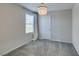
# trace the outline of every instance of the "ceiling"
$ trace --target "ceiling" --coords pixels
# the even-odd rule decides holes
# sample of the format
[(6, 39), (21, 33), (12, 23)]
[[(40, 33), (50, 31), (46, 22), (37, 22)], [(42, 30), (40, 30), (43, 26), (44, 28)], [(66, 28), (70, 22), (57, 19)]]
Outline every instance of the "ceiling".
[[(56, 11), (68, 9), (72, 9), (72, 8), (74, 4), (72, 3), (46, 3), (46, 5), (48, 9), (48, 11)], [(36, 12), (38, 11), (38, 7), (40, 6), (40, 3), (19, 3), (19, 5), (20, 5), (33, 11)]]

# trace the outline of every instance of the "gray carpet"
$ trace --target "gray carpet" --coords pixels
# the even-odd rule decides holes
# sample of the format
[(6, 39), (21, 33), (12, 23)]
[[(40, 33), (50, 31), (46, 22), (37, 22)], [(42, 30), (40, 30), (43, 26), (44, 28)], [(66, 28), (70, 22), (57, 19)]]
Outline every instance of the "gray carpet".
[(7, 54), (4, 56), (78, 56), (78, 55), (74, 48), (72, 44), (59, 42), (55, 42), (47, 40), (36, 40), (38, 41), (33, 41), (31, 42), (27, 45), (25, 45)]

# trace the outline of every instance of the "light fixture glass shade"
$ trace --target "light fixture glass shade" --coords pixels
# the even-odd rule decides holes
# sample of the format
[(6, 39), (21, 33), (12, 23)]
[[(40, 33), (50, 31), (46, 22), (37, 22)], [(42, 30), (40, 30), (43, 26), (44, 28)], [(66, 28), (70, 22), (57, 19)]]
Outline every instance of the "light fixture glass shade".
[(44, 3), (41, 3), (40, 7), (38, 9), (38, 13), (39, 15), (43, 15), (47, 14), (47, 8)]

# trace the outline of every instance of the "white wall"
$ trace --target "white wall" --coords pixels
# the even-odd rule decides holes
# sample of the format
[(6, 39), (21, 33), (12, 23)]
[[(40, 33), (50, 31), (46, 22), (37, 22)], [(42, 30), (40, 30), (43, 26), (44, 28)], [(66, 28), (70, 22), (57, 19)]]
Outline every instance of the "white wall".
[(50, 15), (46, 14), (48, 15), (40, 16), (39, 17), (39, 39), (51, 39), (51, 34), (50, 29), (51, 25), (50, 24), (51, 22)]
[(75, 4), (72, 11), (72, 41), (74, 46), (78, 53), (79, 55), (79, 4)]
[(29, 39), (29, 35), (25, 35), (25, 21), (24, 23), (25, 19), (25, 14), (27, 11), (25, 13), (25, 9), (24, 11), (20, 6), (13, 4), (0, 4), (0, 55), (3, 55), (11, 51), (16, 48), (21, 46), (31, 41), (32, 38), (31, 35)]
[[(51, 31), (51, 36), (53, 37), (49, 40), (64, 42), (71, 43), (72, 41), (72, 10), (64, 10), (60, 11), (52, 11), (47, 14), (50, 15), (51, 19), (50, 17), (52, 23), (51, 28), (50, 27)], [(48, 27), (43, 27), (43, 25), (45, 25), (44, 21), (42, 25), (41, 24), (42, 20), (40, 18), (39, 20), (39, 31), (40, 29), (39, 33), (39, 39), (43, 39), (40, 37), (43, 36), (43, 33), (41, 36), (40, 34), (43, 32), (47, 33), (47, 31), (45, 31)], [(44, 18), (43, 18), (43, 21), (47, 20)], [(43, 29), (44, 31), (40, 30)], [(45, 35), (46, 35), (45, 33), (44, 36)], [(49, 20), (49, 19), (48, 18), (48, 20)], [(49, 29), (49, 31), (50, 31), (50, 30)]]

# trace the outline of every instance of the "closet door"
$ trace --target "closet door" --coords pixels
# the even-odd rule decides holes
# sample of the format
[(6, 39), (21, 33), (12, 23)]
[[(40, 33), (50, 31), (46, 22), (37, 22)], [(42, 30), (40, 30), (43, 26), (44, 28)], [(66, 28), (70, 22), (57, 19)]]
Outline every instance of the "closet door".
[(51, 20), (49, 15), (44, 15), (46, 16), (40, 16), (39, 19), (40, 17), (39, 22), (39, 38), (42, 39), (51, 39)]
[(72, 37), (72, 33), (71, 35), (72, 31), (72, 14), (71, 10), (66, 10), (68, 11), (62, 11), (54, 12), (53, 16), (52, 14), (51, 17), (51, 25), (52, 31), (51, 29), (52, 37), (51, 35), (52, 39), (50, 40), (56, 41), (65, 42), (69, 42), (70, 44)]
[(53, 41), (57, 41), (58, 34), (57, 29), (58, 31), (58, 27), (56, 26), (60, 25), (56, 23), (58, 23), (55, 17), (55, 13), (54, 12), (51, 16), (51, 40)]
[(51, 24), (50, 22), (51, 30), (51, 39), (49, 39), (53, 41), (54, 40), (56, 36), (55, 29), (55, 19), (53, 18), (55, 18), (53, 13), (52, 15), (51, 13), (50, 18)]
[(64, 13), (62, 12), (56, 12), (52, 14), (51, 17), (51, 40), (54, 41), (61, 41), (61, 40), (64, 35), (64, 33), (62, 36), (63, 30), (64, 32), (63, 28), (65, 28), (64, 25), (65, 24), (64, 19)]

